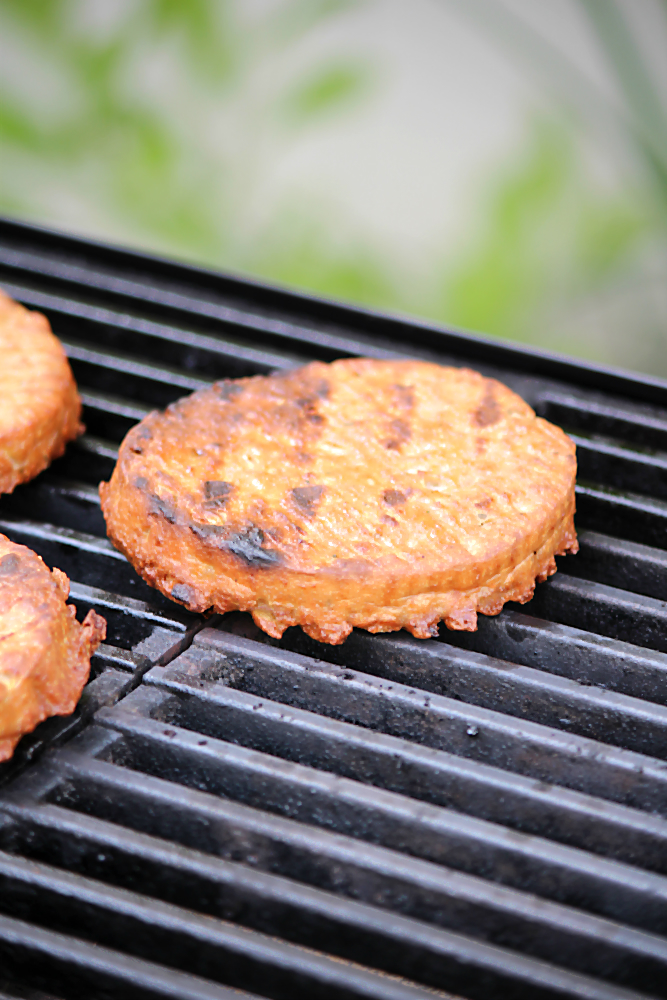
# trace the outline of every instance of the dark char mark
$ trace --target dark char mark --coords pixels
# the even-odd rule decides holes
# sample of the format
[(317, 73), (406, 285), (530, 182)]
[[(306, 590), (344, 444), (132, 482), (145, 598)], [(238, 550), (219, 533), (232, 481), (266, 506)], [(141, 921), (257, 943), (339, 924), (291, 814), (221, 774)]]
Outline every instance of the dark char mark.
[(497, 423), (501, 416), (501, 410), (495, 395), (495, 388), (494, 384), (491, 380), (487, 380), (484, 395), (473, 416), (473, 420), (476, 425), (480, 427), (486, 427)]
[(227, 529), (225, 525), (206, 524), (198, 524), (194, 522), (189, 525), (191, 531), (199, 538), (204, 541), (211, 539), (216, 540), (219, 547), (224, 544), (222, 537), (226, 533)]
[(228, 401), (232, 399), (243, 391), (243, 387), (237, 383), (231, 380), (222, 380), (215, 383), (213, 387), (217, 394), (224, 400)]
[(129, 449), (136, 454), (143, 454), (143, 450), (142, 442), (145, 443), (151, 441), (153, 436), (152, 431), (146, 427), (139, 425), (135, 430), (133, 437), (133, 441)]
[(397, 383), (393, 388), (395, 395), (400, 406), (410, 411), (414, 406), (414, 388), (411, 386), (405, 386)]
[(0, 575), (9, 575), (14, 573), (19, 567), (20, 560), (16, 554), (11, 553), (4, 556), (0, 562)]
[[(311, 423), (318, 425), (324, 423), (324, 417), (317, 412), (317, 404), (319, 400), (326, 397), (326, 393), (322, 393), (316, 390), (315, 393), (311, 395), (297, 399), (296, 403), (302, 410), (304, 418)], [(328, 386), (326, 382), (321, 384), (325, 386), (328, 394)]]
[(228, 528), (224, 525), (198, 524), (193, 522), (189, 526), (194, 535), (198, 538), (213, 545), (217, 548), (225, 549), (243, 561), (246, 565), (259, 568), (267, 568), (280, 562), (282, 557), (278, 551), (264, 548), (265, 534), (262, 530), (256, 527), (251, 527), (227, 536)]
[(176, 523), (177, 517), (175, 507), (167, 501), (154, 494), (149, 494), (148, 513), (161, 516), (170, 523)]
[(251, 527), (231, 535), (224, 542), (225, 547), (249, 566), (264, 568), (277, 564), (281, 561), (280, 553), (274, 550), (262, 548), (266, 537), (264, 533), (259, 527)]
[(308, 515), (313, 515), (315, 511), (315, 507), (324, 492), (324, 487), (320, 485), (309, 486), (296, 488), (291, 491), (293, 499), (300, 508)]
[(386, 503), (391, 506), (397, 506), (405, 502), (407, 498), (407, 494), (395, 489), (388, 489), (383, 493), (383, 498)]
[(390, 424), (390, 428), (392, 435), (385, 443), (386, 448), (392, 450), (398, 450), (402, 444), (409, 440), (412, 434), (411, 429), (408, 423), (399, 418), (391, 420)]
[(189, 586), (185, 584), (177, 584), (172, 588), (171, 597), (176, 600), (187, 604), (191, 603), (196, 597), (195, 591)]
[(204, 495), (207, 500), (215, 500), (221, 505), (225, 503), (234, 488), (234, 483), (226, 483), (224, 479), (207, 479), (204, 485)]

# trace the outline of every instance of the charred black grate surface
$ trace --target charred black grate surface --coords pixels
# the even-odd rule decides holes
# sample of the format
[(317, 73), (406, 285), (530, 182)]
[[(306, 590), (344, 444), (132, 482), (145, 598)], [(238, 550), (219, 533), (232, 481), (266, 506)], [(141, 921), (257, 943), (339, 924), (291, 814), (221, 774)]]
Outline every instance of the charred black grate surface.
[[(472, 998), (630, 998), (667, 996), (667, 386), (646, 376), (628, 376), (298, 296), (8, 223), (0, 223), (0, 284), (23, 303), (46, 313), (68, 352), (84, 400), (87, 434), (37, 480), (0, 499), (0, 530), (68, 573), (80, 615), (93, 606), (109, 620), (109, 639), (94, 658), (91, 681), (73, 718), (50, 720), (21, 742), (15, 761), (0, 769), (0, 993), (16, 998), (239, 997), (411, 1000), (451, 994)], [(437, 641), (354, 633), (340, 648), (318, 644), (293, 628), (277, 644), (239, 613), (208, 621), (188, 614), (147, 587), (107, 541), (97, 494), (98, 480), (109, 477), (123, 434), (149, 411), (214, 381), (358, 354), (376, 357), (415, 356), (474, 367), (504, 381), (576, 438), (580, 468), (577, 523), (582, 547), (524, 608), (507, 608), (472, 634), (442, 632)]]

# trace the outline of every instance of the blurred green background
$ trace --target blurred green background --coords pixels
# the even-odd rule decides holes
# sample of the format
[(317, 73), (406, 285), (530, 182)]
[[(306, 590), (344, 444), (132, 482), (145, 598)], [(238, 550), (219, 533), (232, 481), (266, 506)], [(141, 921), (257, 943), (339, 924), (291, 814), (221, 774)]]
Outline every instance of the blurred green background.
[(667, 0), (346, 0), (0, 0), (0, 213), (249, 275), (334, 298), (419, 315), (444, 323), (667, 376)]

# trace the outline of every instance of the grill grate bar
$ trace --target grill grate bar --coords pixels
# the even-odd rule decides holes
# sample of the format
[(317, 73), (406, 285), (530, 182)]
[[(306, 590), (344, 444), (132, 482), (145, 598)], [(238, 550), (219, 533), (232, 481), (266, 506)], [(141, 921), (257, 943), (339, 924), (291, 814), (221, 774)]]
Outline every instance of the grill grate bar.
[(51, 990), (67, 991), (69, 995), (98, 997), (121, 996), (126, 1000), (230, 1000), (261, 1000), (248, 993), (215, 985), (210, 982), (92, 944), (80, 941), (67, 935), (42, 929), (29, 923), (0, 915), (0, 960), (3, 977), (15, 977), (25, 985), (49, 990), (48, 1000), (54, 1000)]
[(579, 398), (568, 394), (554, 393), (544, 393), (541, 398), (538, 408), (539, 414), (545, 418), (564, 427), (627, 441), (640, 445), (658, 448), (667, 453), (667, 420), (658, 416), (648, 408), (638, 412), (630, 409), (621, 401), (616, 401), (613, 406), (607, 401), (598, 401), (588, 398)]
[[(427, 997), (431, 982), (471, 998), (612, 997), (666, 994), (667, 841), (667, 384), (310, 299), (0, 221), (0, 275), (16, 298), (46, 313), (68, 351), (82, 393), (87, 431), (45, 474), (0, 501), (0, 529), (68, 572), (80, 616), (93, 606), (109, 619), (108, 641), (93, 659), (90, 682), (73, 717), (49, 720), (21, 743), (14, 763), (0, 769), (0, 849), (5, 881), (0, 900), (0, 956), (14, 932), (22, 942), (4, 988), (41, 990), (39, 963), (50, 971), (43, 983), (72, 1000), (95, 984), (111, 998), (171, 996), (226, 995), (233, 986), (267, 997)], [(244, 376), (357, 354), (381, 357), (411, 356), (470, 366), (506, 381), (543, 415), (575, 431), (582, 477), (577, 492), (581, 555), (565, 560), (526, 611), (510, 606), (470, 635), (442, 632), (437, 642), (355, 633), (340, 647), (325, 647), (292, 628), (276, 643), (239, 613), (205, 621), (151, 591), (108, 543), (97, 494), (98, 479), (109, 477), (123, 436), (146, 413), (218, 378)], [(237, 975), (231, 940), (245, 940), (272, 960), (251, 962)], [(350, 963), (349, 959), (407, 976), (409, 983)], [(302, 956), (280, 966), (278, 953)], [(91, 973), (101, 955), (104, 976)]]
[(566, 562), (561, 561), (561, 568), (567, 567), (568, 574), (661, 600), (667, 599), (667, 551), (589, 531), (581, 531), (578, 535), (580, 548), (577, 558)]
[(132, 357), (109, 352), (62, 340), (66, 352), (76, 378), (82, 385), (113, 392), (130, 392), (132, 397), (151, 405), (164, 406), (186, 394), (209, 386), (213, 380), (187, 375), (175, 368), (171, 371), (168, 367), (150, 364)]
[[(48, 865), (0, 853), (0, 885), (12, 900), (12, 907), (21, 915), (33, 911), (38, 895), (40, 923), (66, 925), (78, 936), (89, 937), (112, 946), (117, 935), (127, 936), (127, 922), (139, 957), (151, 958), (151, 951), (166, 948), (179, 967), (225, 967), (240, 953), (255, 949), (254, 962), (277, 964), (264, 941), (221, 922), (231, 917), (258, 932), (273, 933), (278, 927), (289, 940), (315, 948), (324, 946), (343, 958), (370, 960), (390, 972), (411, 974), (434, 986), (457, 980), (455, 965), (467, 963), (486, 979), (494, 995), (521, 979), (542, 997), (544, 972), (537, 963), (455, 933), (353, 901), (224, 861), (216, 862), (135, 836), (124, 846), (135, 862), (165, 882), (166, 873), (182, 883), (181, 893), (208, 915), (204, 918), (173, 903), (149, 902), (130, 890), (107, 886), (96, 879), (70, 874)], [(550, 952), (557, 943), (570, 950), (571, 965), (593, 966), (596, 973), (613, 976), (626, 985), (638, 984), (662, 992), (667, 962), (667, 940), (599, 921), (582, 920), (576, 913), (552, 906), (540, 918), (549, 925), (537, 947)], [(278, 963), (284, 968), (295, 964), (303, 978), (303, 955), (281, 945)], [(569, 987), (568, 995), (577, 995), (577, 981), (554, 968), (546, 973)], [(117, 838), (102, 849), (118, 851)], [(173, 938), (175, 927), (178, 941), (161, 941), (161, 937)], [(500, 931), (506, 937), (511, 936), (511, 925)]]
[(162, 362), (174, 362), (183, 368), (214, 372), (232, 370), (236, 376), (263, 373), (304, 363), (309, 360), (310, 356), (260, 350), (246, 343), (200, 333), (187, 328), (181, 328), (122, 312), (55, 295), (47, 295), (22, 286), (5, 285), (7, 292), (30, 307), (47, 312), (55, 327), (62, 327), (76, 336), (78, 331), (86, 338), (92, 332), (96, 342), (129, 350), (134, 355), (138, 354), (156, 358)]
[(570, 432), (571, 437), (577, 447), (578, 472), (582, 479), (601, 482), (618, 489), (634, 491), (664, 500), (667, 496), (667, 453), (648, 452), (644, 453), (615, 443)]
[[(652, 706), (643, 699), (629, 697), (542, 671), (456, 648), (444, 642), (423, 644), (401, 635), (365, 645), (376, 666), (364, 663), (362, 674), (339, 674), (335, 681), (327, 675), (326, 688), (315, 693), (310, 680), (308, 694), (302, 692), (295, 698), (288, 685), (287, 674), (293, 662), (288, 657), (282, 658), (280, 668), (276, 669), (276, 655), (263, 644), (256, 648), (250, 641), (218, 640), (208, 630), (198, 643), (209, 642), (222, 658), (251, 656), (272, 677), (268, 690), (281, 701), (305, 707), (307, 703), (339, 707), (340, 696), (331, 702), (332, 690), (343, 691), (346, 686), (339, 681), (354, 681), (355, 698), (363, 697), (371, 683), (363, 673), (377, 674), (386, 679), (416, 683), (423, 694), (413, 697), (425, 719), (440, 711), (447, 715), (448, 702), (434, 704), (427, 691), (452, 699), (556, 728), (659, 758), (667, 756), (667, 747), (662, 734), (667, 735), (667, 709), (661, 705)], [(395, 714), (405, 720), (401, 734), (418, 741), (434, 739), (430, 730), (443, 725), (441, 732), (442, 747), (452, 747), (458, 743), (441, 720), (424, 729), (425, 723), (408, 728), (405, 706)], [(338, 652), (334, 649), (325, 660), (351, 665), (360, 660), (352, 649)], [(232, 685), (258, 693), (256, 672), (244, 674), (241, 681), (232, 680)], [(378, 702), (378, 717), (384, 719), (389, 696), (380, 685), (384, 695)], [(302, 666), (292, 668), (312, 679), (312, 664), (304, 660)], [(358, 722), (375, 728), (377, 721), (365, 723), (361, 708)], [(379, 646), (375, 658), (371, 651)]]
[(604, 532), (605, 534), (661, 549), (667, 548), (667, 502), (646, 496), (617, 490), (611, 487), (579, 480), (576, 489), (577, 514), (576, 523), (582, 527)]
[(397, 351), (393, 345), (378, 347), (378, 338), (366, 336), (356, 331), (353, 338), (348, 331), (319, 330), (317, 325), (304, 326), (297, 321), (279, 318), (250, 309), (212, 301), (167, 288), (158, 289), (132, 280), (106, 275), (102, 272), (52, 261), (32, 254), (27, 255), (0, 247), (0, 266), (10, 274), (27, 274), (28, 280), (36, 274), (41, 278), (55, 278), (57, 287), (69, 287), (70, 293), (75, 290), (87, 298), (100, 298), (106, 303), (110, 294), (114, 303), (132, 309), (149, 307), (153, 315), (175, 317), (181, 322), (191, 323), (194, 316), (199, 324), (210, 325), (217, 331), (231, 331), (252, 336), (255, 341), (265, 339), (272, 345), (284, 343), (292, 348), (305, 346), (323, 360), (331, 360), (343, 356), (361, 355), (388, 359), (406, 356), (404, 351)]
[[(242, 927), (169, 904), (36, 862), (0, 853), (0, 885), (11, 901), (12, 916), (19, 918), (28, 915), (50, 930), (66, 927), (75, 937), (113, 948), (124, 946), (137, 957), (151, 962), (168, 953), (171, 967), (185, 971), (204, 968), (210, 978), (243, 988), (271, 979), (273, 996), (311, 997), (314, 993), (326, 1000), (340, 998), (340, 972), (330, 958)], [(317, 939), (336, 934), (339, 946), (350, 952), (366, 951), (371, 961), (377, 960), (376, 910), (362, 904), (330, 899), (328, 921), (317, 906), (317, 892), (311, 889), (310, 912), (297, 911), (284, 889), (274, 905), (282, 905), (278, 920), (302, 921), (293, 928), (296, 934)], [(398, 975), (419, 966), (422, 981), (438, 986), (443, 960), (450, 964), (470, 962), (464, 938), (396, 915), (380, 929), (391, 937), (391, 960)], [(661, 944), (637, 933), (633, 957), (652, 978), (661, 964)], [(356, 971), (362, 988), (354, 991), (346, 981), (347, 996), (385, 996), (386, 985), (376, 973)], [(540, 964), (518, 957), (516, 962), (535, 983), (539, 997)], [(420, 989), (402, 990), (399, 985), (396, 995), (415, 998), (424, 995)], [(479, 963), (486, 946), (477, 945), (475, 957)], [(495, 949), (488, 947), (487, 965), (493, 964)], [(342, 912), (337, 927), (335, 908)], [(567, 974), (553, 970), (567, 981)]]
[[(381, 725), (393, 702), (407, 713), (401, 735), (413, 740), (422, 740), (452, 753), (544, 781), (555, 781), (567, 787), (651, 811), (660, 811), (664, 806), (667, 768), (662, 761), (528, 721), (431, 692), (444, 684), (441, 675), (456, 652), (438, 644), (423, 643), (421, 659), (408, 639), (383, 639), (378, 645), (378, 660), (383, 652), (386, 659), (371, 666), (392, 682), (394, 688), (384, 688), (370, 677), (352, 674), (337, 685), (337, 702), (344, 697), (341, 692), (356, 680), (356, 697), (368, 697), (374, 687), (384, 700), (371, 725)], [(242, 644), (224, 645), (230, 640), (221, 640), (222, 651), (243, 659)], [(296, 661), (289, 661), (289, 654), (281, 654), (279, 670), (299, 669)], [(399, 688), (396, 682), (408, 680), (411, 669), (419, 691)], [(280, 695), (299, 703), (298, 697), (286, 691)], [(251, 655), (262, 658), (262, 643)], [(313, 677), (315, 665), (310, 663), (306, 676)], [(205, 641), (211, 644), (215, 641), (207, 630)], [(404, 661), (399, 667), (394, 666), (399, 657)], [(326, 670), (324, 664), (317, 664), (315, 669)], [(333, 688), (335, 674), (329, 682)]]
[[(611, 691), (617, 691), (648, 702), (663, 704), (667, 701), (667, 655), (661, 652), (627, 643), (505, 608), (497, 618), (480, 617), (476, 633), (451, 633), (446, 636), (447, 644), (489, 655), (511, 663), (530, 666)], [(365, 637), (355, 634), (345, 661), (354, 664), (360, 655), (373, 655), (370, 650), (366, 654)], [(299, 650), (315, 656), (320, 653), (298, 643)], [(286, 642), (295, 646), (290, 635)]]
[(536, 615), (592, 632), (600, 633), (635, 645), (644, 646), (667, 652), (667, 604), (659, 600), (596, 582), (574, 577), (561, 571), (537, 590), (530, 607)]
[[(5, 826), (4, 841), (10, 851), (133, 889), (141, 872), (141, 884), (150, 886), (151, 895), (182, 906), (229, 919), (275, 921), (257, 928), (271, 933), (277, 927), (292, 940), (299, 940), (294, 928), (303, 918), (270, 908), (287, 905), (302, 907), (310, 920), (319, 918), (313, 908), (321, 898), (321, 919), (337, 913), (340, 919), (349, 919), (330, 899), (330, 891), (506, 947), (514, 947), (547, 960), (566, 958), (568, 967), (590, 974), (615, 975), (618, 963), (627, 964), (622, 982), (631, 982), (630, 968), (640, 954), (662, 954), (667, 945), (664, 939), (629, 930), (610, 922), (466, 875), (392, 852), (300, 826), (235, 804), (219, 803), (202, 793), (189, 793), (187, 805), (196, 807), (197, 819), (194, 825), (182, 797), (174, 797), (171, 787), (158, 779), (144, 778), (136, 801), (116, 767), (80, 761), (79, 779), (86, 770), (92, 780), (86, 787), (93, 803), (101, 798), (113, 824), (56, 806), (35, 804), (23, 794), (3, 804), (14, 825)], [(178, 846), (136, 831), (141, 827), (160, 824), (163, 806), (180, 807), (189, 831), (177, 830)], [(208, 852), (234, 855), (234, 862), (181, 845), (189, 840), (199, 845), (203, 839)], [(209, 814), (213, 835), (202, 838), (202, 820)], [(77, 755), (67, 751), (59, 760), (72, 762), (76, 774)], [(132, 833), (116, 825), (131, 816)], [(302, 888), (303, 883), (326, 890), (315, 894)], [(166, 835), (175, 839), (171, 822)], [(49, 796), (58, 795), (53, 781)]]
[(572, 384), (623, 394), (627, 398), (664, 404), (666, 381), (634, 372), (632, 376), (602, 366), (568, 359), (535, 349), (498, 342), (495, 338), (459, 333), (434, 327), (425, 322), (404, 319), (314, 299), (210, 271), (128, 251), (117, 250), (4, 220), (1, 224), (0, 266), (10, 275), (21, 274), (24, 281), (38, 282), (38, 288), (71, 288), (88, 297), (97, 292), (106, 304), (108, 296), (134, 310), (142, 302), (173, 320), (179, 316), (211, 321), (218, 332), (223, 323), (245, 329), (256, 344), (268, 333), (272, 340), (283, 338), (321, 349), (323, 360), (355, 354), (382, 357), (428, 354), (444, 363), (447, 354), (477, 366), (502, 365), (513, 380), (518, 372), (529, 372), (528, 382), (537, 383), (541, 374), (566, 381), (561, 390)]
[(4, 495), (0, 502), (0, 511), (18, 519), (26, 517), (51, 524), (82, 531), (95, 537), (106, 538), (106, 527), (101, 512), (98, 490), (87, 483), (60, 476), (49, 470), (31, 482), (19, 488), (12, 494)]
[[(168, 726), (139, 714), (138, 691), (122, 702), (123, 706), (98, 712), (97, 720), (123, 737), (114, 750), (114, 759), (129, 768), (197, 788), (201, 788), (308, 823), (318, 825), (418, 857), (473, 874), (482, 873), (491, 880), (568, 904), (587, 906), (591, 912), (643, 926), (650, 919), (654, 928), (663, 927), (667, 901), (667, 879), (571, 848), (514, 831), (390, 791), (232, 744), (193, 733), (170, 722)], [(159, 698), (158, 706), (169, 700)]]
[[(290, 727), (299, 718), (308, 732), (319, 733), (327, 752), (324, 759), (345, 767), (349, 776), (363, 775), (361, 780), (398, 782), (400, 791), (408, 789), (411, 795), (530, 833), (550, 838), (648, 868), (665, 871), (666, 820), (557, 786), (537, 784), (533, 779), (456, 754), (457, 744), (448, 737), (437, 696), (433, 701), (398, 683), (386, 684), (370, 676), (289, 654), (276, 655), (254, 649), (250, 643), (218, 641), (213, 650), (205, 647), (208, 630), (196, 637), (192, 646), (165, 670), (152, 670), (144, 680), (187, 700), (192, 693), (192, 673), (224, 677), (224, 684), (209, 684), (202, 704), (193, 701), (194, 724), (209, 731), (212, 724), (228, 739), (260, 748), (252, 729), (259, 717), (267, 740), (272, 725), (265, 713), (276, 714), (272, 703), (280, 703), (278, 728)], [(248, 706), (247, 698), (237, 702), (226, 685), (250, 695), (252, 716), (241, 710), (240, 733), (225, 708), (228, 698), (233, 706)], [(286, 753), (304, 761), (305, 750), (296, 731), (284, 737), (275, 733), (275, 740), (287, 740)], [(177, 709), (178, 724), (192, 728), (186, 703)], [(339, 721), (330, 724), (311, 715), (315, 704), (320, 714)], [(285, 714), (285, 707), (311, 710)], [(338, 758), (331, 752), (339, 743)]]

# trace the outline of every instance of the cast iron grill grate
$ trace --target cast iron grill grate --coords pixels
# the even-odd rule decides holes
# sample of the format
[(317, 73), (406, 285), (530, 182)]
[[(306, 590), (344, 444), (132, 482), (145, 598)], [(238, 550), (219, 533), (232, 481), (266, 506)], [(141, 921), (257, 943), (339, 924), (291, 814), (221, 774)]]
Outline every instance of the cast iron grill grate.
[[(0, 799), (0, 988), (10, 997), (61, 998), (239, 997), (406, 1000), (453, 994), (473, 998), (634, 998), (667, 994), (667, 385), (302, 297), (6, 222), (0, 225), (0, 284), (28, 306), (44, 310), (68, 351), (85, 403), (86, 435), (41, 477), (0, 501), (0, 530), (69, 573), (80, 615), (93, 606), (109, 619), (109, 633), (76, 716), (47, 722), (22, 742), (13, 764), (3, 766)], [(106, 540), (95, 485), (110, 473), (121, 436), (147, 412), (211, 381), (354, 354), (389, 357), (409, 354), (477, 368), (506, 382), (577, 440), (580, 471), (577, 523), (582, 547), (524, 608), (507, 608), (472, 634), (443, 633), (436, 642), (355, 632), (342, 647), (325, 647), (292, 628), (276, 643), (238, 613), (208, 620), (188, 614), (145, 586)]]

